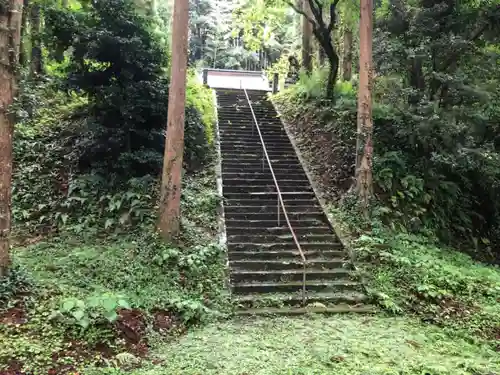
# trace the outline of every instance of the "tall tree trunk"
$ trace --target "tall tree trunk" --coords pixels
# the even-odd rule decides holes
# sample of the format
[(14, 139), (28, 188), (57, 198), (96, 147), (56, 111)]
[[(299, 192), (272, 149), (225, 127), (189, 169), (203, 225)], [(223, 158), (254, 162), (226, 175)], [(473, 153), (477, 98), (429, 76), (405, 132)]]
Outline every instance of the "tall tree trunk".
[(180, 213), (181, 179), (184, 145), (184, 124), (185, 112), (186, 80), (188, 41), (189, 0), (175, 0), (174, 7), (172, 34), (172, 51), (171, 82), (169, 91), (168, 114), (167, 129), (162, 178), (160, 209), (160, 214), (158, 226), (161, 235), (165, 240), (169, 240), (178, 235), (180, 227)]
[(359, 37), (360, 35), (360, 68), (358, 98), (357, 135), (356, 166), (356, 189), (365, 215), (368, 216), (368, 210), (369, 202), (373, 192), (372, 179), (372, 166), (373, 144), (372, 138), (373, 130), (372, 107), (372, 97), (371, 92), (373, 71), (372, 70), (372, 41), (373, 19), (373, 0), (361, 0)]
[(31, 55), (31, 73), (33, 77), (40, 75), (42, 71), (42, 59), (41, 36), (41, 24), (40, 5), (36, 4), (32, 4), (31, 11), (31, 40), (32, 44)]
[[(302, 24), (302, 67), (309, 73), (312, 69), (312, 42), (313, 28), (310, 22), (305, 18), (307, 17), (303, 17)], [(312, 14), (308, 0), (302, 0), (302, 10), (312, 19)]]
[(353, 35), (352, 30), (346, 27), (344, 30), (343, 39), (343, 47), (342, 70), (342, 79), (345, 81), (350, 81), (352, 76), (352, 70), (353, 48)]
[(12, 142), (14, 122), (14, 118), (8, 110), (13, 101), (17, 90), (16, 73), (21, 35), (23, 0), (10, 0), (0, 4), (0, 277), (6, 276), (10, 263), (10, 257), (11, 205), (12, 153)]
[[(29, 58), (26, 52), (25, 41), (28, 35), (28, 31), (27, 29), (28, 25), (28, 21), (27, 12), (23, 11), (22, 15), (21, 28), (21, 34), (19, 54), (19, 62), (22, 67), (26, 67), (28, 63)], [(28, 8), (29, 4), (29, 0), (24, 0), (23, 3), (23, 9), (25, 10)]]

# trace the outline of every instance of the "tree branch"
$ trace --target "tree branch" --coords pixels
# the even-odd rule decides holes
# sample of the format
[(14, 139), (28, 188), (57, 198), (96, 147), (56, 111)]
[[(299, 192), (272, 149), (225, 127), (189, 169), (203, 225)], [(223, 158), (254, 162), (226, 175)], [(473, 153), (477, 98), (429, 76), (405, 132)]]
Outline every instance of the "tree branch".
[(335, 14), (337, 3), (338, 5), (339, 0), (335, 0), (330, 6), (330, 22), (328, 26), (328, 30), (330, 33), (333, 29), (336, 23), (336, 14)]
[[(322, 6), (319, 0), (308, 0), (309, 6), (319, 26), (319, 28), (324, 28), (326, 27), (324, 23), (322, 12)], [(317, 10), (316, 6), (318, 6)]]
[(290, 1), (285, 1), (285, 3), (291, 7), (295, 12), (305, 17), (305, 19), (312, 24), (314, 30), (315, 27), (316, 29), (316, 24), (314, 20), (307, 14), (302, 10), (297, 7)]

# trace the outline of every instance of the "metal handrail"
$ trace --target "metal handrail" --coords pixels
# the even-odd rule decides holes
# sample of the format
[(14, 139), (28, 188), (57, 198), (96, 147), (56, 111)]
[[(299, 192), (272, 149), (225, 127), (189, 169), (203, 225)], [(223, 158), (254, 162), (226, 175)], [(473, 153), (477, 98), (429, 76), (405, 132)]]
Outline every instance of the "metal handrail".
[[(264, 140), (250, 100), (246, 89), (243, 88), (249, 107), (251, 111), (255, 126), (258, 132), (261, 143), (263, 150), (264, 155), (266, 159), (275, 185), (278, 198), (277, 210), (277, 214), (278, 226), (280, 219), (280, 203), (283, 210), (283, 213), (288, 226), (296, 246), (299, 252), (302, 259), (303, 269), (302, 301), (303, 305), (305, 305), (306, 299), (306, 269), (307, 261), (289, 219), (278, 183), (268, 155)], [(241, 87), (241, 80), (240, 85)]]

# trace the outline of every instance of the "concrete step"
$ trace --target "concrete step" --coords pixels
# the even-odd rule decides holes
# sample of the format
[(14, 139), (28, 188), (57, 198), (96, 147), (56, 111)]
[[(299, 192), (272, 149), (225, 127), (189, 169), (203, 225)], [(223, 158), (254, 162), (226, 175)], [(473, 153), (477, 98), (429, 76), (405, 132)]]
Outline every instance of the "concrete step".
[[(261, 199), (257, 200), (253, 199), (247, 199), (235, 201), (236, 200), (226, 201), (224, 205), (226, 212), (237, 212), (241, 209), (244, 210), (248, 208), (247, 212), (252, 212), (254, 208), (258, 210), (253, 212), (259, 212), (258, 208), (267, 207), (265, 206), (274, 207), (277, 203), (277, 199), (276, 197), (273, 199)], [(294, 211), (303, 212), (321, 212), (321, 207), (318, 201), (314, 199), (308, 200), (290, 200), (286, 201), (286, 205), (287, 211), (294, 212)]]
[[(282, 242), (270, 242), (266, 243), (252, 242), (233, 242), (228, 244), (228, 249), (229, 253), (244, 252), (250, 251), (251, 252), (294, 252), (298, 251), (296, 245), (293, 241), (284, 241)], [(303, 251), (320, 252), (325, 252), (332, 251), (345, 253), (342, 244), (338, 241), (334, 241), (328, 242), (301, 242), (300, 245)]]
[[(236, 179), (237, 178), (241, 178), (244, 183), (244, 178), (238, 177), (237, 175), (246, 174), (247, 178), (253, 178), (272, 179), (272, 175), (268, 166), (266, 162), (264, 165), (264, 169), (262, 169), (262, 165), (258, 167), (245, 168), (241, 162), (239, 165), (233, 162), (230, 166), (224, 162), (222, 164), (222, 178), (232, 175), (236, 175)], [(282, 171), (279, 165), (272, 165), (275, 178), (279, 181), (283, 179), (300, 179), (307, 180), (307, 176), (303, 171), (299, 170), (291, 170), (287, 173)]]
[[(262, 150), (262, 146), (260, 142), (253, 144), (221, 144), (220, 147), (221, 152), (224, 152), (226, 150), (231, 150), (236, 152), (243, 151), (258, 151)], [(273, 146), (266, 144), (266, 148), (269, 156), (271, 150), (273, 155), (280, 154), (289, 153), (293, 153), (294, 151), (293, 147), (289, 144), (285, 145), (284, 144)]]
[[(229, 222), (226, 225), (226, 232), (229, 236), (241, 234), (250, 235), (262, 235), (285, 236), (291, 236), (289, 227), (287, 225), (285, 220), (281, 220), (281, 225), (277, 226), (264, 228), (258, 227), (251, 227), (247, 226), (241, 227), (232, 226)], [(293, 228), (294, 232), (296, 236), (319, 235), (331, 235), (331, 228), (327, 226), (298, 226)]]
[[(246, 183), (250, 186), (257, 186), (266, 188), (269, 187), (275, 187), (275, 181), (271, 178), (265, 178), (267, 179), (259, 178), (250, 178), (246, 179), (236, 178), (231, 179), (226, 177), (223, 181), (224, 185), (228, 187), (231, 186), (241, 186), (242, 182)], [(281, 191), (283, 187), (294, 187), (301, 190), (309, 190), (310, 186), (309, 181), (305, 179), (281, 179), (275, 178)], [(264, 177), (263, 175), (259, 177)]]
[[(270, 191), (266, 191), (262, 192), (242, 193), (223, 192), (224, 199), (238, 200), (243, 199), (261, 199), (265, 200), (272, 199), (278, 199), (276, 192)], [(282, 191), (282, 198), (286, 205), (288, 201), (297, 199), (300, 200), (316, 198), (314, 192), (302, 192)]]
[[(239, 124), (238, 128), (232, 127), (233, 128), (219, 127), (219, 133), (221, 137), (221, 140), (246, 138), (252, 138), (260, 139), (257, 131), (255, 129), (252, 133), (252, 125)], [(270, 140), (274, 138), (279, 139), (289, 139), (286, 133), (278, 128), (274, 129), (266, 129), (265, 131), (261, 128), (262, 135), (265, 140)]]
[(325, 307), (311, 306), (307, 307), (269, 308), (241, 309), (236, 311), (235, 314), (239, 316), (273, 316), (278, 315), (289, 316), (293, 316), (309, 314), (321, 314), (330, 315), (344, 313), (361, 313), (366, 314), (371, 313), (375, 313), (379, 310), (375, 306), (367, 305), (351, 306), (347, 304), (340, 304), (336, 306)]
[[(261, 160), (262, 156), (261, 150), (257, 151), (247, 152), (242, 153), (232, 152), (225, 152), (222, 156), (222, 160), (239, 160), (243, 161), (244, 160)], [(271, 152), (271, 150), (267, 150), (271, 160), (287, 160), (294, 161), (298, 159), (295, 153), (290, 155), (276, 155)]]
[[(276, 194), (276, 188), (275, 184), (267, 184), (265, 185), (223, 185), (223, 191), (224, 197), (228, 193), (243, 193), (247, 194), (252, 193), (265, 193), (267, 192)], [(299, 185), (297, 184), (290, 185), (288, 184), (281, 184), (280, 182), (279, 187), (281, 193), (291, 192), (298, 193), (303, 193), (312, 192), (312, 188), (306, 184)]]
[[(263, 172), (262, 170), (255, 172), (250, 172), (228, 173), (223, 172), (222, 174), (223, 182), (231, 180), (239, 179), (243, 181), (260, 180), (272, 182), (274, 181), (266, 165)], [(305, 181), (310, 182), (304, 172), (300, 173), (290, 173), (287, 175), (283, 175), (278, 178), (278, 176), (275, 176), (278, 181), (289, 180), (301, 181), (301, 182)], [(237, 162), (231, 162), (226, 161), (222, 163), (229, 167), (233, 163), (235, 167), (242, 164)], [(271, 161), (273, 169), (277, 162)], [(256, 165), (258, 163), (261, 167), (261, 161), (256, 161)]]
[[(227, 235), (227, 239), (228, 243), (235, 243), (248, 242), (252, 243), (281, 242), (287, 242), (294, 243), (292, 236), (288, 233), (278, 234), (248, 233), (248, 232), (240, 234), (233, 234), (233, 233)], [(303, 243), (310, 242), (334, 242), (337, 238), (332, 234), (300, 234), (296, 233), (296, 236), (301, 246)]]
[[(298, 255), (291, 259), (279, 259), (269, 260), (256, 259), (234, 260), (230, 260), (229, 264), (232, 271), (268, 271), (275, 270), (273, 271), (286, 270), (301, 270), (303, 266), (301, 257)], [(306, 269), (311, 271), (316, 270), (329, 270), (340, 269), (346, 265), (346, 260), (342, 258), (322, 259), (312, 258), (314, 259), (309, 259), (306, 257), (307, 264)]]
[[(264, 307), (262, 306), (270, 307), (297, 306), (303, 304), (303, 297), (301, 292), (297, 293), (287, 294), (274, 293), (258, 294), (238, 295), (235, 299), (237, 304), (243, 307), (247, 308)], [(306, 291), (306, 305), (321, 303), (326, 306), (334, 304), (346, 304), (352, 307), (353, 306), (368, 302), (368, 298), (364, 293), (356, 292), (347, 292), (341, 293), (329, 292), (316, 292)]]
[[(235, 270), (231, 269), (230, 278), (231, 282), (237, 284), (247, 282), (251, 283), (256, 282), (288, 282), (303, 281), (303, 268), (297, 269), (267, 270)], [(306, 280), (329, 280), (348, 279), (351, 271), (345, 268), (335, 268), (326, 270), (306, 269)]]
[[(298, 250), (268, 250), (253, 251), (229, 250), (228, 253), (229, 262), (246, 261), (250, 260), (255, 261), (278, 261), (283, 262), (287, 261), (294, 262), (301, 260), (300, 254)], [(303, 249), (304, 254), (308, 262), (324, 261), (335, 261), (340, 260), (344, 262), (348, 260), (344, 251), (340, 250), (337, 251), (333, 250), (309, 250), (307, 251)]]
[[(274, 226), (278, 226), (277, 220), (257, 220), (253, 221), (245, 220), (229, 220), (225, 223), (227, 228), (236, 227), (243, 228), (241, 227), (259, 228), (265, 230)], [(321, 226), (325, 226), (325, 222), (318, 220), (304, 220), (289, 220), (293, 228), (306, 227)], [(281, 225), (285, 224), (285, 220), (281, 220)]]
[[(223, 187), (223, 192), (226, 193), (253, 193), (272, 192), (276, 192), (276, 185), (274, 182), (268, 183), (264, 181), (262, 184), (257, 182), (251, 185), (241, 185), (242, 181), (238, 180), (231, 183), (225, 183)], [(280, 180), (278, 184), (281, 193), (286, 192), (308, 192), (313, 190), (310, 185), (304, 182), (287, 182)]]
[[(292, 281), (288, 282), (251, 282), (233, 283), (232, 288), (234, 294), (269, 293), (296, 293), (301, 291), (303, 286), (302, 281)], [(306, 281), (306, 290), (317, 292), (331, 292), (354, 291), (362, 291), (361, 285), (355, 281), (347, 280), (327, 280), (323, 281)]]
[[(284, 216), (280, 215), (278, 218), (277, 209), (276, 212), (258, 213), (247, 213), (243, 212), (239, 213), (235, 212), (229, 212), (225, 213), (225, 221), (234, 220), (242, 221), (247, 220), (271, 220), (275, 222), (279, 219), (280, 221), (284, 222)], [(322, 222), (327, 223), (324, 213), (320, 212), (315, 213), (313, 212), (308, 213), (304, 212), (299, 213), (289, 212), (287, 207), (287, 213), (289, 220), (295, 220), (299, 221), (304, 220), (322, 220)]]

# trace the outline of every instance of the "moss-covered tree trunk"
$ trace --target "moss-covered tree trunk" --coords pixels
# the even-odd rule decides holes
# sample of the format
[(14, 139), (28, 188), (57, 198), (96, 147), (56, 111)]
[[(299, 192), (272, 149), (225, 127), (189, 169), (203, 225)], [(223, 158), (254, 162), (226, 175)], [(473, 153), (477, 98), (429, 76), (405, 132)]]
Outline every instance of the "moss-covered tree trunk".
[(21, 25), (21, 36), (20, 43), (19, 58), (19, 62), (21, 66), (26, 67), (28, 63), (29, 59), (29, 55), (27, 53), (25, 43), (26, 39), (28, 36), (28, 19), (26, 10), (29, 5), (29, 0), (23, 0), (23, 9)]
[(0, 4), (0, 277), (5, 276), (8, 271), (10, 260), (9, 252), (10, 248), (11, 214), (11, 197), (12, 159), (12, 143), (14, 119), (9, 109), (16, 93), (16, 68), (18, 64), (18, 60), (21, 31), (23, 0), (3, 0)]
[(372, 136), (373, 132), (372, 105), (372, 77), (373, 73), (372, 66), (372, 48), (373, 0), (361, 0), (360, 23), (359, 35), (360, 39), (360, 67), (358, 96), (357, 135), (356, 174), (356, 188), (365, 213), (368, 216), (368, 206), (373, 191), (372, 182), (372, 166), (373, 144)]
[(345, 27), (343, 35), (343, 47), (342, 70), (342, 79), (345, 81), (350, 81), (352, 76), (353, 44), (353, 35), (352, 31), (347, 27)]
[(31, 52), (31, 73), (33, 77), (36, 77), (42, 73), (42, 57), (41, 34), (41, 21), (40, 4), (32, 4), (31, 9), (30, 21), (31, 27), (31, 41), (32, 45)]
[(186, 79), (188, 42), (189, 0), (175, 0), (174, 7), (172, 35), (171, 79), (169, 93), (167, 128), (162, 178), (161, 195), (158, 229), (165, 240), (170, 240), (179, 233), (180, 225), (180, 214), (181, 180), (184, 145), (184, 129), (186, 86)]
[(308, 0), (302, 0), (302, 11), (309, 17), (303, 17), (302, 24), (302, 66), (307, 72), (311, 72), (312, 68), (312, 45), (313, 27), (309, 20), (312, 17), (311, 10)]

